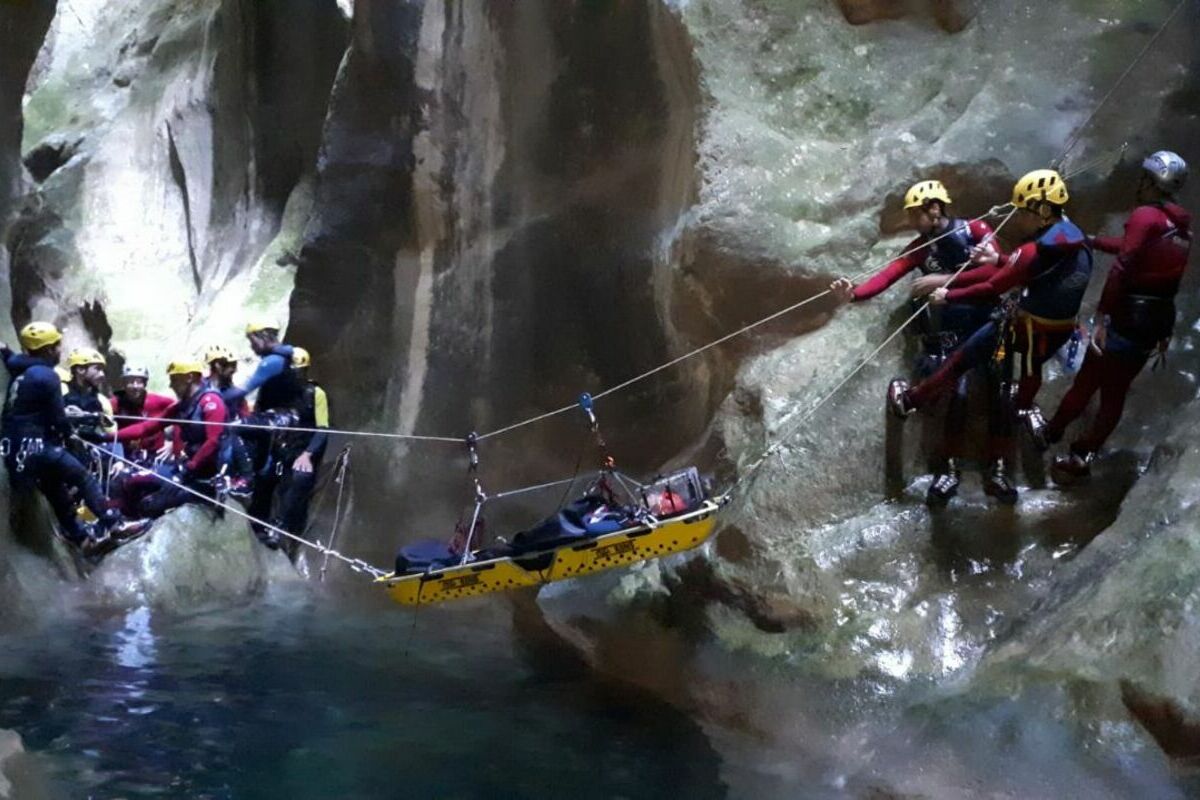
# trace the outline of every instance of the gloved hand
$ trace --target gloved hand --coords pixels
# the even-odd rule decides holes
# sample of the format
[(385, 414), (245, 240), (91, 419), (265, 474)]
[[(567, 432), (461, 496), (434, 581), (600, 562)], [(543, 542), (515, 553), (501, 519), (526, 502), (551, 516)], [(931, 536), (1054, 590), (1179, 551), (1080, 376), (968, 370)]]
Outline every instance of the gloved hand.
[(840, 278), (831, 283), (829, 290), (839, 304), (843, 304), (850, 303), (853, 299), (854, 285), (850, 279), (846, 278)]

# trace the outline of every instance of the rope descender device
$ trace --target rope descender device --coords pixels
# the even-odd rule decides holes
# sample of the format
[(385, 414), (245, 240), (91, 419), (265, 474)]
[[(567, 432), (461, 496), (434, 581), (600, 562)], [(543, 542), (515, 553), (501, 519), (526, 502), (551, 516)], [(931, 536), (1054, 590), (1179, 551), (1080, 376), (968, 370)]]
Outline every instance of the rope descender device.
[(589, 393), (585, 392), (579, 396), (578, 402), (579, 406), (587, 418), (592, 431), (598, 431), (598, 421), (594, 411), (594, 401), (592, 397)]
[(471, 432), (464, 439), (468, 452), (468, 473), (471, 474), (477, 473), (480, 461), (477, 447), (479, 438), (477, 432)]
[(607, 449), (607, 445), (599, 429), (598, 422), (594, 408), (594, 399), (589, 393), (585, 392), (579, 396), (578, 405), (587, 418), (590, 430), (595, 434), (596, 440), (598, 445), (601, 450)]

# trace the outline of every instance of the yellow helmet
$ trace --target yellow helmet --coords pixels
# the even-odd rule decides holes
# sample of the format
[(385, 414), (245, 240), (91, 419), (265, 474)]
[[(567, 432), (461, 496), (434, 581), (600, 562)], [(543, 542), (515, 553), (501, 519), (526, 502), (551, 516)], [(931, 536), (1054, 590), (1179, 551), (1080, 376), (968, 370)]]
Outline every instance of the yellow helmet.
[(231, 350), (219, 345), (211, 345), (205, 351), (204, 358), (204, 362), (211, 365), (214, 361), (222, 360), (229, 362), (234, 362), (238, 360)]
[(305, 348), (299, 347), (294, 347), (291, 362), (291, 366), (295, 369), (307, 368), (311, 366), (311, 355)]
[(1058, 205), (1064, 205), (1070, 200), (1066, 185), (1059, 173), (1051, 169), (1042, 169), (1030, 172), (1023, 176), (1014, 186), (1012, 198), (1012, 204), (1018, 208), (1028, 208), (1029, 202), (1042, 201)]
[(35, 351), (45, 347), (59, 343), (62, 339), (62, 334), (54, 325), (44, 322), (31, 322), (23, 327), (19, 333), (19, 338), (22, 345), (27, 351)]
[(952, 201), (945, 187), (939, 180), (926, 180), (914, 184), (905, 195), (905, 210), (923, 207), (928, 201), (937, 200), (949, 205)]
[(205, 371), (205, 366), (203, 363), (189, 359), (179, 359), (169, 363), (167, 369), (167, 375), (170, 376), (194, 374), (198, 375), (203, 375)]
[(277, 321), (266, 318), (256, 318), (247, 323), (245, 330), (247, 336), (267, 331), (273, 331), (277, 332), (281, 329)]
[(69, 355), (67, 361), (68, 368), (83, 367), (93, 365), (105, 366), (106, 362), (104, 356), (98, 351), (92, 348), (79, 348), (72, 351)]

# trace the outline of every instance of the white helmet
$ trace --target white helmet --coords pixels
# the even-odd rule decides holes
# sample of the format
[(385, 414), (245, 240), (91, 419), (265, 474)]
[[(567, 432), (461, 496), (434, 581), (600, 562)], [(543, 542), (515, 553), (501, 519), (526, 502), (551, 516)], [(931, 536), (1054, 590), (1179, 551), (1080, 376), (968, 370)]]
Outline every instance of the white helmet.
[(1186, 162), (1176, 153), (1164, 150), (1153, 153), (1142, 162), (1142, 167), (1153, 183), (1159, 190), (1169, 195), (1174, 195), (1182, 188), (1188, 176), (1188, 167)]
[(149, 371), (146, 367), (126, 365), (123, 369), (122, 374), (122, 379), (139, 378), (149, 381)]

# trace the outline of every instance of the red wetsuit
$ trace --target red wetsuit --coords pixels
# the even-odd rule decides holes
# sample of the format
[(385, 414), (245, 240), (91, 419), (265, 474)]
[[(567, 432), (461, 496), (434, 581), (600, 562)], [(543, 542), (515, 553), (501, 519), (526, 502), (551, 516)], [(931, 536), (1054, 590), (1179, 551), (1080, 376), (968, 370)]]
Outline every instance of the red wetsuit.
[[(177, 420), (192, 420), (174, 426), (173, 448), (176, 456), (186, 458), (185, 467), (190, 474), (202, 478), (210, 477), (217, 472), (219, 450), (226, 420), (226, 407), (217, 391), (202, 391), (193, 399), (172, 404), (160, 419), (142, 422), (117, 431), (117, 440), (121, 442), (136, 441), (161, 430)], [(219, 424), (195, 424), (196, 421)]]
[[(1126, 223), (1124, 237), (1095, 237), (1092, 242), (1097, 249), (1117, 255), (1109, 274), (1098, 308), (1099, 313), (1108, 317), (1108, 339), (1103, 353), (1088, 352), (1082, 367), (1048, 427), (1047, 434), (1052, 441), (1060, 440), (1068, 426), (1082, 414), (1094, 394), (1100, 392), (1100, 408), (1089, 429), (1072, 444), (1072, 450), (1081, 456), (1097, 452), (1118, 425), (1130, 386), (1147, 361), (1156, 341), (1168, 336), (1174, 321), (1174, 300), (1188, 262), (1192, 237), (1189, 212), (1174, 203), (1139, 206)], [(1159, 319), (1148, 329), (1145, 319), (1134, 312), (1135, 302), (1138, 297), (1157, 299)]]
[[(890, 287), (901, 278), (916, 269), (931, 272), (953, 273), (969, 255), (967, 247), (980, 244), (993, 234), (993, 228), (985, 221), (963, 222), (968, 234), (961, 243), (954, 241), (955, 237), (948, 236), (930, 245), (927, 241), (937, 237), (933, 234), (917, 236), (905, 249), (905, 254), (893, 260), (878, 273), (854, 288), (853, 301), (857, 302), (875, 297)], [(995, 271), (996, 266), (989, 265), (961, 273), (955, 284), (960, 286), (964, 277), (978, 270), (985, 270), (984, 277), (976, 276), (975, 280), (983, 280)], [(949, 255), (952, 263), (938, 264), (938, 269), (929, 269), (931, 257)]]
[[(176, 402), (167, 396), (151, 393), (146, 393), (142, 406), (134, 405), (123, 391), (117, 391), (110, 398), (115, 416), (140, 416), (156, 418), (161, 417)], [(141, 439), (124, 441), (127, 451), (132, 453), (143, 452), (152, 454), (160, 450), (164, 442), (163, 432), (159, 430)], [(135, 421), (116, 419), (118, 429), (124, 429), (133, 426)]]

